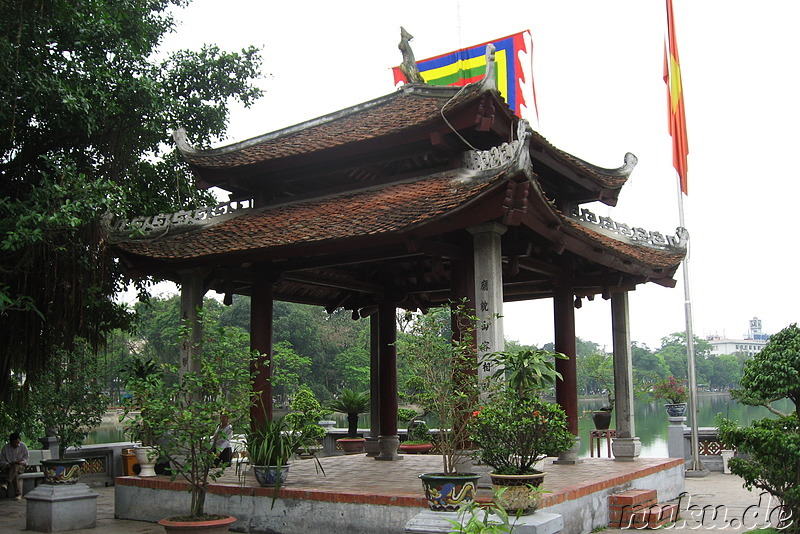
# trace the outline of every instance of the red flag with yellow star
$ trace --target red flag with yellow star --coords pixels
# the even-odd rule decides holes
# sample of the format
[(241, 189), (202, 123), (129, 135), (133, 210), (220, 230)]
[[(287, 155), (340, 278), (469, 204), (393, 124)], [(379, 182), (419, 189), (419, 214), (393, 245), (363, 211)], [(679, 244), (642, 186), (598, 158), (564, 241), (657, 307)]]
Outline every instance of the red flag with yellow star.
[(668, 45), (665, 44), (664, 65), (664, 80), (667, 85), (668, 93), (668, 106), (669, 132), (673, 140), (673, 165), (679, 175), (681, 191), (688, 196), (688, 186), (687, 177), (688, 169), (687, 158), (689, 153), (681, 75), (675, 29), (672, 0), (666, 0), (668, 29)]

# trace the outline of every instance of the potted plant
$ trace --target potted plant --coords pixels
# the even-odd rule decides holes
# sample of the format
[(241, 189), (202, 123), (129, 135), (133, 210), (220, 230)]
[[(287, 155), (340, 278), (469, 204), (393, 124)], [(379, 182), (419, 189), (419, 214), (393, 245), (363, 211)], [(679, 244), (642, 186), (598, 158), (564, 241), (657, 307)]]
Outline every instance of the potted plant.
[[(142, 377), (131, 377), (128, 382), (129, 389), (145, 409), (133, 416), (132, 425), (151, 431), (157, 452), (170, 461), (171, 481), (181, 476), (188, 484), (188, 490), (191, 495), (190, 506), (186, 514), (166, 518), (158, 522), (168, 531), (205, 528), (226, 531), (237, 518), (231, 516), (205, 513), (205, 502), (210, 480), (215, 481), (223, 474), (225, 465), (216, 466), (218, 451), (213, 448), (211, 439), (218, 425), (220, 413), (231, 413), (234, 425), (239, 424), (238, 418), (247, 413), (250, 404), (249, 351), (242, 347), (239, 359), (230, 344), (218, 342), (217, 346), (224, 355), (207, 350), (199, 357), (199, 371), (179, 372), (175, 366), (163, 365), (162, 372)], [(213, 336), (218, 339), (227, 335), (222, 330)]]
[(471, 439), (479, 448), (476, 454), (481, 462), (494, 468), (490, 475), (495, 489), (508, 488), (501, 495), (498, 506), (521, 513), (529, 513), (535, 509), (538, 491), (533, 489), (542, 483), (545, 473), (535, 468), (535, 464), (544, 457), (556, 455), (572, 446), (575, 438), (568, 430), (565, 411), (556, 404), (544, 401), (539, 393), (560, 377), (550, 359), (566, 357), (557, 353), (536, 349), (528, 349), (514, 353), (496, 353), (492, 361), (500, 367), (492, 377), (496, 379), (507, 378), (507, 383), (499, 384), (490, 391), (486, 404), (472, 413), (470, 428)]
[(424, 420), (414, 420), (409, 421), (407, 439), (398, 446), (401, 452), (408, 453), (428, 453), (433, 447), (429, 428)]
[(687, 388), (672, 375), (670, 377), (656, 384), (653, 389), (653, 395), (655, 399), (662, 399), (668, 401), (664, 406), (667, 412), (670, 417), (681, 417), (685, 416), (687, 406), (688, 394)]
[(594, 423), (594, 429), (603, 430), (609, 429), (612, 417), (614, 402), (614, 388), (613, 361), (611, 355), (602, 353), (594, 353), (586, 358), (583, 363), (586, 368), (591, 369), (588, 376), (593, 382), (596, 388), (600, 389), (605, 392), (607, 399), (606, 405), (592, 412), (592, 419)]
[[(480, 475), (470, 472), (462, 472), (460, 468), (463, 460), (469, 459), (469, 420), (480, 393), (477, 375), (474, 371), (477, 364), (477, 352), (473, 342), (477, 317), (462, 302), (431, 310), (426, 314), (417, 316), (410, 326), (409, 335), (403, 337), (400, 349), (406, 354), (414, 375), (406, 384), (410, 396), (424, 411), (437, 416), (440, 428), (436, 444), (442, 459), (442, 471), (420, 475), (430, 508), (436, 511), (455, 511), (462, 503), (474, 500), (475, 488)], [(451, 334), (452, 324), (461, 335), (455, 336)]]
[(346, 438), (337, 439), (337, 448), (341, 449), (347, 454), (355, 454), (363, 452), (365, 439), (358, 436), (358, 424), (359, 414), (367, 412), (370, 408), (370, 395), (368, 391), (360, 392), (345, 388), (341, 392), (337, 398), (329, 401), (328, 408), (334, 411), (347, 414), (348, 426), (348, 432)]
[(55, 435), (58, 439), (58, 457), (41, 461), (46, 484), (73, 484), (77, 482), (85, 460), (81, 458), (66, 458), (66, 450), (71, 447), (80, 447), (88, 433), (100, 424), (107, 405), (107, 399), (102, 391), (100, 378), (102, 374), (99, 360), (92, 351), (87, 342), (81, 339), (76, 339), (72, 348), (60, 351), (50, 364), (36, 378), (31, 391), (32, 404), (37, 407), (40, 420), (49, 435)]
[[(246, 433), (246, 445), (249, 460), (252, 466), (257, 482), (263, 487), (273, 487), (277, 490), (285, 483), (289, 468), (289, 461), (296, 452), (301, 451), (309, 452), (311, 446), (316, 445), (318, 437), (311, 427), (303, 424), (296, 419), (292, 420), (288, 416), (270, 419), (266, 419), (260, 424)], [(313, 456), (319, 471), (322, 467), (317, 457)]]
[(306, 386), (300, 386), (290, 406), (291, 412), (286, 415), (286, 419), (295, 431), (302, 432), (303, 437), (302, 452), (306, 457), (313, 456), (321, 448), (321, 444), (327, 433), (326, 429), (319, 424), (321, 419), (332, 412), (322, 408), (311, 389)]

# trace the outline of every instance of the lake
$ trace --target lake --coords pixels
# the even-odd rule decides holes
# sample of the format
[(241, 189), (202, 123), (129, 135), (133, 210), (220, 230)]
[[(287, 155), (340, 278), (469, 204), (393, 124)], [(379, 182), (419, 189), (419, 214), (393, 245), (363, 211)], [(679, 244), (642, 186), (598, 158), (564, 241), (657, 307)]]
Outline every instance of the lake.
[[(667, 457), (667, 430), (668, 422), (667, 415), (661, 403), (635, 400), (635, 421), (637, 434), (642, 444), (641, 457)], [(698, 419), (700, 427), (714, 427), (718, 412), (744, 426), (756, 419), (772, 416), (764, 407), (745, 406), (734, 401), (726, 394), (699, 394), (698, 399), (699, 414)], [(579, 421), (579, 434), (581, 438), (581, 447), (580, 456), (589, 456), (589, 433), (594, 427), (590, 413), (605, 405), (605, 398), (583, 398), (578, 400), (581, 414)], [(103, 423), (87, 437), (84, 444), (108, 443), (128, 440), (124, 434), (120, 423), (113, 417), (106, 417)], [(776, 408), (784, 412), (790, 412), (793, 408), (788, 398), (775, 404)], [(346, 416), (342, 414), (335, 414), (338, 428), (347, 428)], [(367, 414), (361, 414), (358, 427), (366, 429), (369, 425), (369, 418)], [(612, 417), (611, 429), (615, 427), (615, 422)], [(601, 454), (605, 455), (605, 448), (601, 448)], [(432, 421), (430, 426), (436, 426)]]

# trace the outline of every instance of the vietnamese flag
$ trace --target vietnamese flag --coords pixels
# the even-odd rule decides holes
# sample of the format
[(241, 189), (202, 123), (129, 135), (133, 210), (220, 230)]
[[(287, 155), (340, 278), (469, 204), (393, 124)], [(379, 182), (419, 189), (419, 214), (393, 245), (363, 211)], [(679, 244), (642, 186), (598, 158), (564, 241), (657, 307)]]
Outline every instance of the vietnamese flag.
[(669, 132), (673, 140), (673, 165), (679, 175), (681, 191), (688, 196), (688, 184), (687, 177), (688, 169), (687, 158), (689, 153), (681, 75), (678, 51), (676, 38), (672, 0), (666, 0), (667, 8), (668, 36), (668, 46), (665, 44), (664, 63), (664, 80), (667, 85), (668, 93), (668, 106)]

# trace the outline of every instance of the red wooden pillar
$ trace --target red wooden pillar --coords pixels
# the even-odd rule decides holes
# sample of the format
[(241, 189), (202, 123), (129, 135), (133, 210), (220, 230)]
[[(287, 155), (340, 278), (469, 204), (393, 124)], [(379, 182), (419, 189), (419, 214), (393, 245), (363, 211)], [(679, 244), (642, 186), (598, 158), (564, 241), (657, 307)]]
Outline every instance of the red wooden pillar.
[(390, 302), (379, 303), (378, 320), (378, 354), (380, 362), (378, 371), (380, 404), (378, 445), (380, 451), (375, 460), (398, 460), (397, 447), (399, 443), (397, 417), (398, 404), (397, 385), (396, 314), (396, 306)]
[(573, 435), (578, 436), (578, 402), (576, 357), (577, 351), (575, 331), (574, 296), (571, 288), (557, 288), (554, 295), (555, 346), (555, 350), (568, 356), (569, 360), (556, 359), (556, 369), (562, 376), (562, 380), (556, 381), (556, 399), (558, 403), (567, 413), (569, 430)]
[(251, 376), (253, 380), (253, 388), (257, 395), (256, 403), (252, 406), (250, 414), (251, 428), (267, 419), (272, 419), (272, 387), (270, 379), (271, 373), (273, 301), (272, 296), (272, 285), (268, 283), (254, 283), (252, 287), (251, 304), (251, 322), (250, 349), (259, 353), (257, 360), (251, 364)]

